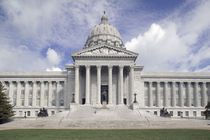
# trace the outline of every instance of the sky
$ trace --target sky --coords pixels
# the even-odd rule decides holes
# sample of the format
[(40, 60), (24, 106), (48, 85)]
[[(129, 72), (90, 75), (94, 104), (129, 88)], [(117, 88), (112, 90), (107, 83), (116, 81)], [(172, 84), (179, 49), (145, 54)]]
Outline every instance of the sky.
[(0, 72), (33, 71), (58, 71), (65, 70), (65, 65), (74, 63), (71, 57), (71, 53), (82, 49), (87, 39), (88, 35), (95, 25), (99, 24), (104, 10), (109, 18), (109, 23), (117, 28), (120, 33), (126, 49), (139, 53), (136, 64), (144, 66), (143, 71), (148, 72), (210, 72), (210, 66), (210, 0), (119, 0), (31, 0), (0, 0)]

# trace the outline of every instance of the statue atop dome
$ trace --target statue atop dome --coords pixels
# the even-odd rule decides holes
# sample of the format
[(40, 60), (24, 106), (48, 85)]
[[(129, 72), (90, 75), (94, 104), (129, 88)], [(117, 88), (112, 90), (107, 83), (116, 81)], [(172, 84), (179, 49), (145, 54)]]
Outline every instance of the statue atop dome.
[(105, 11), (104, 10), (104, 14), (101, 18), (101, 24), (108, 24), (108, 18)]

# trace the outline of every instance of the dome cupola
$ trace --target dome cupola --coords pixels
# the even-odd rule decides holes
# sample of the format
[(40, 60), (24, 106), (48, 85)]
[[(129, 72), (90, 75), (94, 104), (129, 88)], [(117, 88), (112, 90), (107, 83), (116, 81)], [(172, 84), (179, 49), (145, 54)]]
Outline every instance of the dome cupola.
[(108, 18), (105, 12), (104, 11), (104, 15), (101, 18), (101, 22), (100, 24), (95, 26), (91, 31), (89, 35), (84, 48), (95, 47), (93, 46), (100, 45), (108, 45), (116, 47), (124, 48), (124, 45), (119, 32), (118, 32), (116, 28), (108, 23)]

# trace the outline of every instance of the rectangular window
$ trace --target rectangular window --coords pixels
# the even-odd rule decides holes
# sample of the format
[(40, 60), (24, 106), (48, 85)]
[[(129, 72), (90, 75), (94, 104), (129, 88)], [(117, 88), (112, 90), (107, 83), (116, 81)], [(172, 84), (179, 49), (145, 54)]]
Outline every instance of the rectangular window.
[(185, 111), (185, 116), (189, 117), (187, 116), (189, 116), (189, 111)]
[(173, 116), (173, 111), (170, 111), (170, 115)]
[(31, 116), (31, 112), (29, 111), (27, 111), (27, 116)]
[(201, 111), (201, 116), (205, 116), (204, 111)]
[(195, 111), (193, 111), (193, 116), (196, 117), (197, 116), (197, 112)]
[(23, 116), (23, 112), (21, 111), (19, 111), (19, 116)]
[(54, 115), (55, 113), (55, 111), (51, 111), (51, 115)]
[(154, 115), (157, 115), (157, 111), (154, 111)]

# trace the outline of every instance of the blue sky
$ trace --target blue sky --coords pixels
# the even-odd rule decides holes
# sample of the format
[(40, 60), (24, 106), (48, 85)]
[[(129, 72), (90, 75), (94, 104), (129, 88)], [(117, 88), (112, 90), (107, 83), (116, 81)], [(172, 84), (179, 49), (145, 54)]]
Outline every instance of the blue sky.
[(120, 33), (127, 49), (138, 52), (139, 56), (136, 63), (144, 66), (144, 71), (152, 71), (156, 72), (161, 71), (210, 71), (210, 18), (207, 17), (210, 12), (210, 1), (206, 0), (192, 0), (190, 1), (174, 0), (99, 0), (20, 0), (0, 0), (0, 71), (34, 71), (65, 70), (65, 65), (73, 62), (70, 54), (83, 48), (89, 33), (94, 26), (100, 23), (100, 19), (105, 9), (109, 19), (109, 23), (115, 26)]

